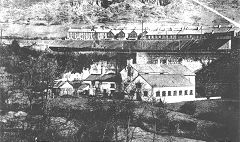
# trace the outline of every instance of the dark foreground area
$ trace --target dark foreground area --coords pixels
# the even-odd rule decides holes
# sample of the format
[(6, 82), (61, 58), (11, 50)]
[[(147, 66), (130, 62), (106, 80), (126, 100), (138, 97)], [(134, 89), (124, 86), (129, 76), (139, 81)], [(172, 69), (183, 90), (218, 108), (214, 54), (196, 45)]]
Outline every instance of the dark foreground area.
[(184, 102), (172, 104), (163, 104), (113, 100), (105, 100), (94, 98), (55, 98), (47, 102), (44, 108), (39, 108), (37, 104), (33, 106), (32, 110), (25, 108), (21, 110), (12, 107), (10, 110), (1, 112), (0, 120), (1, 130), (1, 134), (0, 141), (4, 142), (15, 141), (29, 142), (35, 139), (42, 141), (58, 141), (62, 142), (69, 141), (127, 141), (177, 141), (193, 141), (197, 140), (210, 141), (223, 141), (227, 140), (232, 142), (239, 141), (239, 101), (229, 100), (210, 100), (191, 102)]

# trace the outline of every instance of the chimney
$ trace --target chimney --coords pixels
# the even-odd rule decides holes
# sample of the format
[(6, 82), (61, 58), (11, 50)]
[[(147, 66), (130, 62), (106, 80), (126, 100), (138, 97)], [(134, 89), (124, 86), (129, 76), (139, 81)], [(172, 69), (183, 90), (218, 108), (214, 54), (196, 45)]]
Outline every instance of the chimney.
[(127, 61), (127, 65), (132, 65), (133, 63), (133, 59), (128, 59)]
[(99, 65), (101, 65), (101, 75), (107, 74), (106, 73), (106, 69), (107, 63), (105, 62), (103, 62)]
[(157, 63), (158, 67), (159, 66), (161, 65), (160, 58), (158, 58)]

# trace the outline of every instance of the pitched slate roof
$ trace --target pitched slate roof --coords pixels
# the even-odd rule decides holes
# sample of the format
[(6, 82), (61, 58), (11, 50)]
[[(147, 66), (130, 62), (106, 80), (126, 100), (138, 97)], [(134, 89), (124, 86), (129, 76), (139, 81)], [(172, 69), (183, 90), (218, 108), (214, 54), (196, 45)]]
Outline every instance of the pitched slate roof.
[(139, 75), (144, 79), (145, 79), (146, 82), (153, 87), (180, 87), (193, 86), (193, 84), (186, 78), (182, 75), (177, 75), (167, 74), (163, 75), (155, 74), (141, 74), (143, 75)]
[(105, 74), (98, 78), (98, 81), (113, 82), (122, 81), (118, 79), (121, 79), (119, 78), (118, 77), (118, 76), (114, 74)]
[(103, 74), (105, 75), (97, 74), (92, 74), (88, 76), (85, 80), (86, 81), (95, 81), (110, 82), (117, 82), (121, 81), (121, 77), (117, 75), (113, 74)]
[(191, 75), (195, 75), (194, 73), (190, 71), (187, 67), (180, 64), (159, 64), (161, 65), (155, 64), (132, 64), (132, 67), (136, 70), (141, 74), (142, 73), (159, 73), (170, 74), (174, 74)]
[(114, 82), (119, 81), (120, 78), (116, 75), (114, 74), (106, 74), (102, 75), (98, 74), (96, 75), (92, 74), (88, 76), (85, 80), (86, 81), (99, 81), (110, 82)]
[(81, 86), (79, 86), (78, 90), (83, 90), (89, 86), (89, 84), (81, 84)]
[(102, 75), (98, 74), (92, 74), (88, 76), (85, 80), (86, 81), (95, 81)]

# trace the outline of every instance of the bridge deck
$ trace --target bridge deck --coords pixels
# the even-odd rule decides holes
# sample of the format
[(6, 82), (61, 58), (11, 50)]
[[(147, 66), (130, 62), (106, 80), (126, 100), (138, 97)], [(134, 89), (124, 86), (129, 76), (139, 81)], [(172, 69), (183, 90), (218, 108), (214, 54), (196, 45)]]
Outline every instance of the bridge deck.
[[(230, 45), (226, 44), (229, 40), (230, 39), (192, 39), (188, 40), (126, 40), (122, 41), (118, 40), (112, 40), (90, 41), (79, 41), (61, 40), (50, 43), (48, 45), (51, 50), (56, 51), (62, 52), (67, 51), (124, 51), (122, 52), (131, 51), (139, 51), (137, 52), (146, 51), (167, 51), (165, 52), (172, 51), (188, 51), (192, 52), (197, 51), (215, 51), (219, 48), (223, 46), (228, 46)], [(230, 49), (232, 47), (226, 47)]]

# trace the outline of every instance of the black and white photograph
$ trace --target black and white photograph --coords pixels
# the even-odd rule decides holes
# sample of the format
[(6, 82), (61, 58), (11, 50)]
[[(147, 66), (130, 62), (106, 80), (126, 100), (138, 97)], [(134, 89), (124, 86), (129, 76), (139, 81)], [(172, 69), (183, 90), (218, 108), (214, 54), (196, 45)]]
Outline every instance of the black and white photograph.
[(240, 0), (0, 0), (0, 142), (240, 142), (240, 137), (240, 14)]

